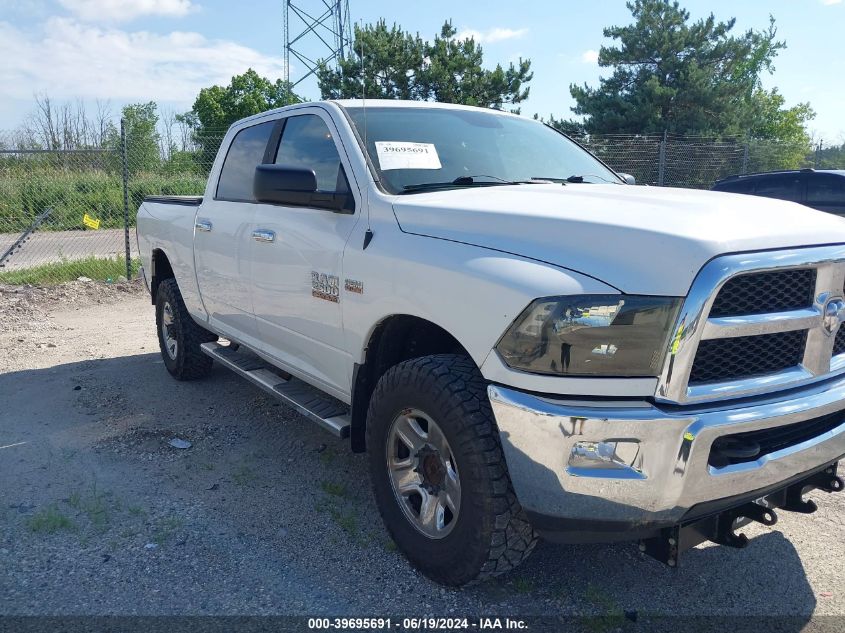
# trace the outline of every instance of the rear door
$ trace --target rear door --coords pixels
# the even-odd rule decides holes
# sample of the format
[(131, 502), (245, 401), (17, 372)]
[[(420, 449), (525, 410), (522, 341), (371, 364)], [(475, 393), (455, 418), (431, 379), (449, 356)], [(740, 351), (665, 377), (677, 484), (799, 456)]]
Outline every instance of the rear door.
[(195, 263), (201, 296), (212, 325), (224, 333), (243, 339), (255, 337), (256, 331), (250, 287), (250, 254), (252, 246), (256, 206), (252, 191), (255, 167), (263, 161), (266, 148), (274, 129), (275, 121), (267, 121), (243, 128), (236, 134), (229, 147), (215, 187), (211, 187), (198, 211), (195, 223)]
[(349, 208), (339, 212), (325, 209), (265, 204), (257, 204), (255, 220), (256, 239), (252, 243), (252, 297), (258, 333), (265, 350), (290, 368), (293, 373), (301, 373), (334, 394), (348, 393), (351, 378), (349, 356), (343, 349), (342, 296), (343, 275), (342, 264), (345, 245), (360, 214), (360, 198), (345, 151), (331, 117), (321, 108), (311, 107), (296, 110), (282, 121), (280, 142), (272, 162), (289, 166), (312, 169), (316, 174), (319, 193), (349, 193)]

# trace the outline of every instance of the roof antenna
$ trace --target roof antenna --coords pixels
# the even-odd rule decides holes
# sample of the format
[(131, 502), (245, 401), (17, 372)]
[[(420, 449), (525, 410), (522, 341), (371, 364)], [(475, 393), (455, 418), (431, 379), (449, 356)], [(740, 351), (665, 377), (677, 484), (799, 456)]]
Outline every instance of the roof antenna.
[[(362, 106), (364, 126), (364, 142), (365, 160), (369, 150), (367, 138), (368, 134), (367, 129), (366, 100), (366, 78), (364, 48), (364, 39), (363, 35), (364, 31), (363, 22), (359, 28), (361, 59), (362, 100)], [(366, 182), (365, 191), (365, 204), (367, 216), (367, 227), (364, 238), (362, 250), (366, 250), (373, 238), (374, 234), (371, 228), (370, 223), (369, 188), (369, 182)]]

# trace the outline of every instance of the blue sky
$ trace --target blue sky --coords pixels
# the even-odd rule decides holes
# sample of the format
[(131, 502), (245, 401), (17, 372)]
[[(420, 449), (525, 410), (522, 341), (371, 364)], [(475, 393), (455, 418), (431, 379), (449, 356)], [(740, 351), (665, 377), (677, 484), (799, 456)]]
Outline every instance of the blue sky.
[[(127, 102), (153, 100), (174, 111), (187, 110), (200, 87), (222, 82), (251, 66), (270, 77), (282, 74), (282, 0), (0, 0), (0, 130), (16, 127), (31, 110), (34, 93), (48, 94), (58, 100), (109, 100), (114, 111)], [(629, 23), (630, 15), (623, 0), (536, 0), (530, 3), (427, 0), (423, 2), (379, 2), (372, 0), (349, 0), (354, 21), (370, 22), (382, 17), (430, 39), (448, 18), (461, 33), (474, 33), (482, 42), (487, 64), (505, 63), (523, 56), (531, 59), (534, 72), (530, 98), (522, 107), (523, 114), (568, 116), (572, 102), (568, 89), (570, 82), (597, 84), (601, 71), (594, 58), (603, 42), (603, 26)], [(815, 136), (829, 142), (845, 142), (845, 57), (838, 52), (845, 29), (845, 0), (776, 0), (760, 1), (682, 0), (695, 18), (714, 12), (717, 18), (737, 17), (737, 30), (766, 27), (769, 14), (775, 16), (780, 36), (789, 46), (777, 59), (775, 75), (764, 78), (766, 87), (778, 86), (790, 104), (808, 100), (819, 116), (809, 125)], [(305, 82), (298, 91), (308, 97), (319, 97), (314, 82)], [(321, 6), (321, 0), (296, 0), (301, 5)], [(294, 63), (291, 78), (296, 79), (303, 69)]]

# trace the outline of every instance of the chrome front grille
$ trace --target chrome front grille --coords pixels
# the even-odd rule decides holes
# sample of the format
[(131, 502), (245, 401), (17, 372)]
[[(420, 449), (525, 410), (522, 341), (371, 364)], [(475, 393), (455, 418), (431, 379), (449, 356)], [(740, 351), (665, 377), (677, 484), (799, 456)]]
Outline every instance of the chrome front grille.
[(719, 292), (710, 311), (710, 317), (742, 316), (746, 315), (788, 311), (812, 306), (816, 280), (816, 271), (810, 267), (788, 270), (741, 274), (727, 281)]
[(701, 341), (691, 370), (689, 381), (690, 385), (705, 384), (765, 375), (795, 367), (801, 364), (804, 354), (807, 336), (806, 329), (760, 335), (706, 340)]
[(819, 380), (845, 370), (845, 329), (839, 326), (845, 318), (845, 246), (831, 246), (726, 256), (712, 260), (700, 271), (680, 312), (656, 394), (657, 400), (677, 403), (700, 402), (765, 393)]
[(835, 337), (834, 343), (833, 354), (835, 356), (845, 353), (845, 328), (840, 328)]

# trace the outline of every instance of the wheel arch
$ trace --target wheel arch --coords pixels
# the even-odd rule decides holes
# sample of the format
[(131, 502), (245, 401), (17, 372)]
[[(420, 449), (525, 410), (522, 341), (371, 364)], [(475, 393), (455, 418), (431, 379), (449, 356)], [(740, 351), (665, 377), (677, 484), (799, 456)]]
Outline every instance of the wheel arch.
[(158, 287), (165, 279), (175, 279), (175, 275), (169, 259), (163, 249), (157, 248), (151, 252), (150, 290), (151, 294), (151, 302), (155, 304)]
[(363, 364), (355, 363), (353, 371), (350, 439), (353, 452), (364, 452), (366, 448), (366, 418), (371, 396), (379, 379), (391, 367), (403, 361), (428, 355), (450, 353), (463, 355), (471, 359), (471, 355), (455, 336), (443, 327), (425, 318), (407, 314), (394, 314), (384, 318), (373, 327), (366, 344)]

